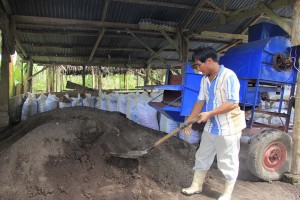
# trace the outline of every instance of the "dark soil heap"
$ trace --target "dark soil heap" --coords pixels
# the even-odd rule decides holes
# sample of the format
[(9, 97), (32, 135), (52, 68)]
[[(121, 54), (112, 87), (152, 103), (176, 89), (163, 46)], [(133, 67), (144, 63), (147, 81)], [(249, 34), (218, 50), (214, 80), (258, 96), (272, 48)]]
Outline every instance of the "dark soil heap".
[[(223, 190), (225, 180), (222, 174), (216, 168), (216, 163), (208, 172), (202, 193), (188, 197), (181, 194), (180, 190), (190, 184), (192, 177), (196, 145), (191, 145), (177, 138), (173, 137), (138, 160), (134, 159), (122, 159), (109, 156), (110, 151), (124, 153), (130, 150), (144, 150), (153, 145), (155, 141), (163, 137), (164, 133), (152, 130), (136, 124), (120, 114), (82, 107), (74, 107), (72, 108), (58, 109), (32, 117), (12, 129), (0, 134), (0, 184), (0, 200), (129, 200), (133, 199), (144, 200), (213, 200), (218, 198)], [(300, 186), (294, 186), (278, 181), (272, 183), (262, 182), (249, 173), (245, 165), (245, 153), (243, 149), (240, 154), (240, 168), (239, 179), (235, 187), (232, 200), (265, 200), (300, 199)]]
[(177, 138), (173, 137), (163, 144), (138, 160), (115, 158), (108, 155), (109, 152), (125, 152), (129, 150), (143, 150), (153, 145), (155, 141), (164, 136), (164, 133), (145, 128), (130, 121), (120, 114), (82, 107), (59, 109), (37, 115), (20, 124), (2, 135), (11, 135), (0, 143), (0, 199), (37, 199), (41, 200), (46, 199), (64, 200), (69, 199), (75, 200), (88, 199), (189, 199), (180, 193), (181, 188), (190, 184), (196, 146), (188, 144)]

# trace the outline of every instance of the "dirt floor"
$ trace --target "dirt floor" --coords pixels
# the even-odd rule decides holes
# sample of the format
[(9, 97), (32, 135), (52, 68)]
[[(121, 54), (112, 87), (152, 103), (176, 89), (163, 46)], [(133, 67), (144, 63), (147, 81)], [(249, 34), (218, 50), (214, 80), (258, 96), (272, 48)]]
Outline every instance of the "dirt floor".
[[(214, 164), (207, 177), (203, 193), (187, 197), (180, 193), (182, 187), (189, 186), (192, 178), (192, 169), (194, 161), (194, 156), (197, 146), (189, 144), (175, 137), (150, 152), (139, 160), (129, 159), (119, 159), (109, 156), (107, 152), (125, 152), (129, 150), (142, 150), (150, 146), (157, 140), (162, 137), (164, 133), (146, 128), (136, 124), (118, 113), (114, 113), (81, 107), (60, 109), (37, 115), (20, 124), (12, 129), (1, 133), (2, 142), (0, 144), (0, 200), (7, 200), (27, 199), (38, 200), (51, 199), (55, 200), (110, 199), (126, 200), (135, 199), (176, 200), (217, 199), (223, 190), (224, 178)], [(300, 198), (300, 187), (277, 181), (270, 183), (261, 181), (250, 174), (246, 168), (244, 159), (247, 146), (242, 146), (241, 157), (241, 167), (238, 181), (233, 193), (233, 200), (249, 199), (258, 200), (262, 199), (281, 200), (286, 199), (291, 200)]]

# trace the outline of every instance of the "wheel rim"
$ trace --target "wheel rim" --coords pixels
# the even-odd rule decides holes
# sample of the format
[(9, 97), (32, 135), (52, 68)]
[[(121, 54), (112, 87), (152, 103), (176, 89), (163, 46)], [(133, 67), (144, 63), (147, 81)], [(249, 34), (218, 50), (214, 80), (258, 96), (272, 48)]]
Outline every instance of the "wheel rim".
[(271, 171), (276, 171), (282, 167), (287, 157), (287, 150), (284, 144), (283, 144), (279, 142), (274, 142), (270, 144), (269, 144), (266, 149), (263, 156), (263, 165), (266, 170)]

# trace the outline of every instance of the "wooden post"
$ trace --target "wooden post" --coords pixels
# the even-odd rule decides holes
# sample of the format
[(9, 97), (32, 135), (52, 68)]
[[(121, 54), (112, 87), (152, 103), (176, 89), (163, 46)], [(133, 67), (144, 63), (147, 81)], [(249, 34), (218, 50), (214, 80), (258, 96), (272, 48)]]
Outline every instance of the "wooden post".
[[(32, 76), (33, 72), (33, 63), (31, 59), (29, 59), (28, 62), (28, 77)], [(30, 80), (27, 80), (27, 92), (32, 92), (32, 79), (28, 79)]]
[(5, 42), (5, 37), (2, 37), (2, 53), (1, 68), (0, 87), (0, 127), (5, 127), (9, 125), (9, 119), (8, 115), (9, 105), (9, 67), (10, 57), (8, 52), (4, 44)]
[(144, 80), (145, 80), (144, 83), (144, 85), (149, 85), (150, 83), (151, 70), (151, 66), (152, 65), (148, 64), (146, 70), (146, 76)]
[(82, 80), (82, 84), (85, 88), (86, 83), (85, 82), (85, 72), (86, 66), (83, 66)]
[(54, 92), (54, 83), (53, 85), (54, 79), (54, 71), (53, 70), (54, 66), (51, 66), (50, 69), (50, 76), (49, 74), (50, 77), (50, 81), (51, 79), (50, 84), (50, 90), (49, 88), (50, 92)]
[[(298, 72), (295, 100), (294, 122), (293, 131), (293, 136), (292, 134), (293, 141), (291, 165), (291, 169), (290, 173), (285, 173), (283, 177), (283, 180), (292, 184), (299, 184), (300, 182), (300, 115), (299, 111), (300, 107), (300, 79), (299, 74)], [(299, 37), (300, 31), (300, 0), (295, 0), (293, 7), (294, 12), (293, 17), (292, 36), (291, 34), (292, 45), (295, 46), (299, 46), (300, 44), (300, 35)]]
[[(297, 87), (296, 91), (295, 110), (294, 122), (293, 131), (293, 148), (291, 173), (293, 174), (300, 175), (300, 110), (300, 83), (299, 72), (298, 74)], [(293, 7), (294, 13), (293, 19), (292, 42), (293, 46), (297, 46), (300, 45), (300, 0), (296, 0), (294, 3)]]
[(97, 89), (98, 87), (98, 73), (99, 75), (98, 69), (99, 71), (98, 67), (94, 67), (94, 80), (95, 84), (94, 89)]
[(55, 80), (56, 76), (55, 71), (56, 67), (54, 66), (52, 66), (52, 92), (56, 92), (55, 88), (56, 82), (56, 78)]
[[(140, 76), (136, 75), (137, 79), (136, 78), (137, 82), (136, 86), (139, 86), (139, 77)], [(137, 72), (137, 68), (136, 71)], [(135, 73), (137, 74), (139, 73)]]
[(46, 73), (46, 92), (49, 92), (49, 72), (50, 74), (49, 68), (47, 68)]
[(126, 73), (128, 72), (124, 72), (123, 75), (123, 88), (126, 89)]
[(53, 92), (53, 66), (50, 66), (47, 70), (47, 92)]
[(61, 69), (60, 67), (56, 67), (56, 92), (61, 92), (61, 71), (60, 73)]
[(62, 74), (60, 70), (60, 78), (61, 82), (60, 87), (60, 91), (63, 91), (64, 85), (64, 77), (63, 72)]
[(91, 66), (92, 74), (92, 86), (93, 90), (95, 87), (95, 75), (94, 68), (95, 67)]
[(24, 67), (24, 63), (22, 61), (21, 68), (21, 78), (20, 76), (21, 80), (21, 91), (20, 89), (22, 95), (24, 92), (24, 85), (23, 80), (24, 82), (24, 76), (23, 78), (24, 74), (23, 67)]
[(125, 75), (126, 85), (126, 90), (128, 90), (128, 72), (127, 70)]
[(98, 89), (101, 90), (102, 90), (102, 74), (100, 68), (98, 71)]
[[(188, 39), (183, 33), (181, 29), (179, 33), (179, 44), (180, 48), (179, 49), (179, 54), (180, 62), (184, 63), (187, 62), (188, 62), (188, 51), (189, 53), (188, 46)], [(184, 65), (183, 65), (182, 70), (183, 72), (183, 69)]]
[(14, 55), (10, 55), (9, 71), (9, 98), (10, 98), (14, 96), (15, 96), (15, 86), (14, 81), (15, 83), (14, 74), (14, 68), (13, 63)]

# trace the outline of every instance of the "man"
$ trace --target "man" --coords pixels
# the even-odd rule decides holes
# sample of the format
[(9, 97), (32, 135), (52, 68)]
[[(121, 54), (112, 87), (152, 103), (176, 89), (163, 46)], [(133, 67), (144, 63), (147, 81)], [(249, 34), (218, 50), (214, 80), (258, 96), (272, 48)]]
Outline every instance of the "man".
[[(239, 157), (241, 130), (246, 127), (244, 113), (239, 107), (239, 92), (240, 86), (239, 81), (235, 73), (231, 70), (224, 67), (217, 62), (217, 53), (212, 47), (200, 47), (194, 52), (193, 57), (194, 64), (191, 66), (196, 70), (200, 72), (204, 75), (200, 84), (200, 89), (197, 101), (194, 105), (191, 114), (185, 121), (190, 121), (198, 115), (200, 119), (197, 123), (207, 122), (204, 129), (200, 146), (196, 153), (195, 158), (194, 175), (191, 187), (182, 189), (182, 193), (189, 195), (202, 192), (202, 187), (206, 174), (213, 162), (215, 155), (217, 155), (217, 159), (218, 167), (225, 177), (226, 181), (224, 191), (219, 200), (230, 200), (233, 189), (237, 178), (239, 167)], [(191, 125), (183, 131), (188, 135), (191, 131)], [(201, 112), (205, 104), (206, 106), (206, 112)]]

